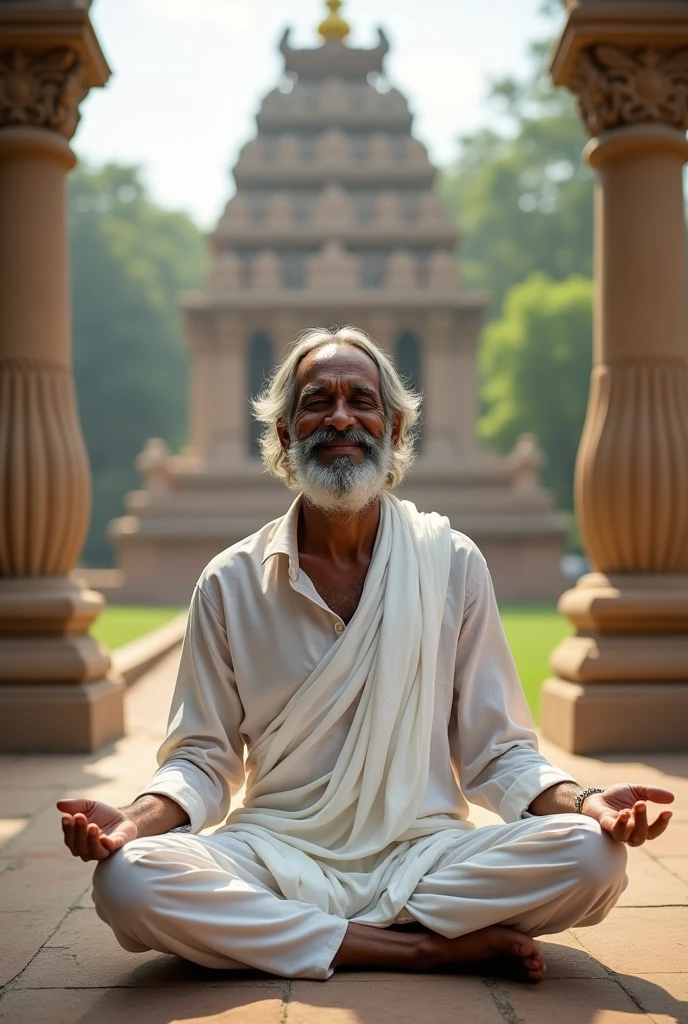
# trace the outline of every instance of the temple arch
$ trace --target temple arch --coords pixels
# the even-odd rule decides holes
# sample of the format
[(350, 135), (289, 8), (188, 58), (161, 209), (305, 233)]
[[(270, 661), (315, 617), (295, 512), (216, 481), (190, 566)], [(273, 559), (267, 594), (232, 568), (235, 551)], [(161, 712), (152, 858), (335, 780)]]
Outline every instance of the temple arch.
[[(258, 395), (273, 369), (274, 364), (273, 351), (273, 344), (268, 334), (262, 330), (256, 330), (248, 340), (246, 361), (247, 377), (247, 392), (250, 400)], [(255, 420), (249, 404), (248, 413), (249, 420), (248, 431), (248, 455), (253, 458), (260, 458), (259, 440), (262, 428), (260, 423)]]

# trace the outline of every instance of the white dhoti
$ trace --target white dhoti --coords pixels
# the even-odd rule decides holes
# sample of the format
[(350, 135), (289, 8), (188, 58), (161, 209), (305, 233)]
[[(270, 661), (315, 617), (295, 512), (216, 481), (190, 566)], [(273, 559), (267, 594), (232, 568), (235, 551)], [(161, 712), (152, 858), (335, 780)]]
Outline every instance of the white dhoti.
[[(110, 925), (122, 947), (130, 951), (156, 950), (179, 955), (204, 966), (222, 969), (254, 968), (285, 977), (325, 979), (332, 973), (330, 965), (344, 937), (349, 921), (306, 903), (282, 897), (274, 877), (247, 844), (228, 831), (209, 836), (170, 835), (136, 840), (97, 867), (94, 878), (94, 898), (98, 915)], [(428, 874), (422, 877), (405, 907), (418, 922), (446, 937), (457, 937), (494, 924), (506, 924), (534, 936), (599, 923), (614, 905), (625, 887), (626, 848), (602, 834), (597, 824), (585, 816), (569, 814), (534, 818), (458, 834)]]
[[(138, 839), (97, 867), (94, 884), (97, 909), (126, 949), (168, 951), (213, 968), (250, 967), (289, 977), (327, 978), (349, 922), (388, 928), (405, 912), (438, 934), (455, 937), (506, 922), (534, 935), (601, 920), (623, 890), (625, 854), (591, 819), (578, 815), (518, 819), (541, 791), (571, 777), (553, 768), (538, 752), (532, 731), (517, 721), (528, 716), (516, 676), (499, 654), (506, 646), (497, 629), (487, 629), (497, 610), (489, 593), (486, 614), (466, 606), (487, 571), (465, 586), (465, 600), (447, 599), (454, 544), (448, 521), (385, 495), (376, 544), (357, 612), (318, 658), (313, 656), (306, 637), (299, 648), (305, 672), (289, 699), (247, 739), (246, 797), (214, 835), (200, 837), (180, 834)], [(227, 668), (232, 659), (227, 630), (250, 632), (265, 647), (271, 635), (260, 614), (276, 578), (256, 573), (254, 562), (239, 559), (225, 579), (226, 597), (199, 598), (192, 608), (170, 727), (160, 755), (161, 769), (145, 792), (169, 795), (187, 811), (193, 831), (224, 820), (229, 803), (228, 773), (240, 782), (238, 713), (251, 711), (252, 686), (279, 687), (279, 671), (257, 663), (237, 681)], [(448, 747), (439, 782), (430, 772), (433, 743), (442, 751), (455, 716), (460, 723), (463, 792), (502, 814), (508, 824), (475, 830), (466, 817), (468, 808), (453, 779)], [(449, 670), (460, 680), (459, 692), (450, 709), (440, 697)], [(332, 615), (301, 594), (298, 615)], [(509, 685), (517, 715), (506, 714), (504, 685)], [(441, 653), (443, 631), (456, 652), (451, 660)], [(225, 618), (214, 605), (226, 601), (235, 610)], [(483, 664), (481, 673), (469, 667), (472, 659)]]

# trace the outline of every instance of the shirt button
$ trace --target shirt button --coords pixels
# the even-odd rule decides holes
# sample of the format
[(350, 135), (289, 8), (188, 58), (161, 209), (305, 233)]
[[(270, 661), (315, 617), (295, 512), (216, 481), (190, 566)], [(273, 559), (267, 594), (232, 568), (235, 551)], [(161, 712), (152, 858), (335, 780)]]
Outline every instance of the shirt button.
[(343, 632), (345, 628), (344, 624), (343, 624), (339, 622), (335, 624), (335, 630), (338, 634)]

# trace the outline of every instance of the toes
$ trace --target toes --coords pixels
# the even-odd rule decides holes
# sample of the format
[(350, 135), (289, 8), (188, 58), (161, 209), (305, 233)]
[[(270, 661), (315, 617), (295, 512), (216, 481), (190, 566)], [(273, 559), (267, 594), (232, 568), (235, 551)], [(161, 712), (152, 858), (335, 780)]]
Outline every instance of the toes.
[(524, 959), (533, 957), (537, 952), (534, 942), (529, 937), (524, 935), (519, 937), (518, 941), (513, 944), (513, 952), (518, 956)]

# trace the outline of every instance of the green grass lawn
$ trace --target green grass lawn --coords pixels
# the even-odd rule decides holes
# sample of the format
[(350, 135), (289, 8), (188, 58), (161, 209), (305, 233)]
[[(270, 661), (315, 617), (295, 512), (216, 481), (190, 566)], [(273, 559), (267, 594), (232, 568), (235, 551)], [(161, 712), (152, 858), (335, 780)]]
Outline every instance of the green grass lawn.
[(550, 675), (548, 659), (551, 652), (561, 639), (574, 631), (572, 625), (558, 613), (555, 606), (523, 605), (505, 605), (499, 608), (502, 621), (531, 711), (536, 721), (539, 717), (539, 705), (540, 685)]
[(99, 641), (105, 644), (112, 650), (138, 638), (169, 621), (184, 609), (176, 607), (112, 606), (108, 606), (93, 626), (90, 632)]
[[(550, 605), (504, 605), (500, 609), (503, 624), (533, 716), (537, 722), (539, 715), (539, 693), (541, 684), (549, 674), (548, 657), (559, 641), (573, 631), (569, 622)], [(90, 631), (96, 638), (111, 648), (119, 647), (162, 625), (184, 609), (176, 607), (109, 606)]]

